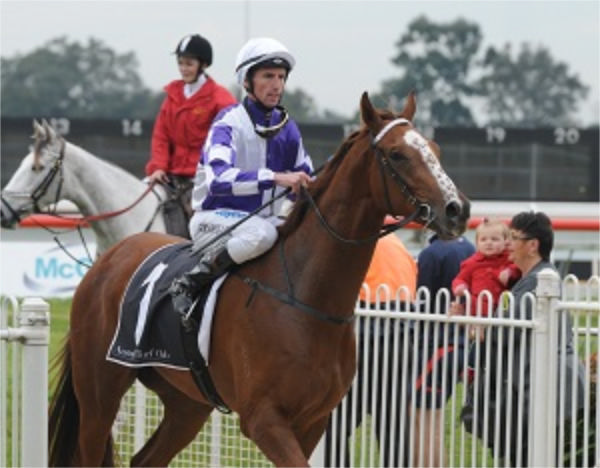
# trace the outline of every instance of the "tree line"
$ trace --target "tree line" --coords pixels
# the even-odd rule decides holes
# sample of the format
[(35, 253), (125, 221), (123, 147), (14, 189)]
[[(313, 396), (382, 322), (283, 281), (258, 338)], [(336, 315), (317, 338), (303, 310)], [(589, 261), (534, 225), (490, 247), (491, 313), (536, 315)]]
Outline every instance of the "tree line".
[[(433, 23), (424, 15), (413, 20), (395, 43), (396, 52), (392, 61), (398, 72), (381, 82), (380, 89), (371, 91), (373, 102), (380, 107), (393, 107), (400, 104), (409, 91), (416, 90), (419, 102), (418, 125), (460, 127), (487, 125), (530, 128), (537, 127), (577, 125), (576, 115), (590, 88), (563, 62), (554, 58), (546, 47), (523, 43), (516, 49), (510, 42), (499, 48), (494, 47), (482, 48), (483, 36), (481, 29), (476, 23), (461, 19), (445, 23)], [(73, 118), (112, 118), (119, 116), (142, 119), (154, 119), (164, 96), (163, 92), (150, 90), (140, 77), (139, 64), (135, 52), (118, 54), (100, 40), (92, 38), (85, 44), (74, 42), (64, 36), (52, 39), (29, 53), (1, 58), (1, 112), (3, 116), (26, 117), (49, 115)], [(326, 122), (355, 122), (359, 114), (345, 116), (327, 109), (320, 110), (307, 90), (296, 88), (286, 91), (283, 103), (297, 121)]]

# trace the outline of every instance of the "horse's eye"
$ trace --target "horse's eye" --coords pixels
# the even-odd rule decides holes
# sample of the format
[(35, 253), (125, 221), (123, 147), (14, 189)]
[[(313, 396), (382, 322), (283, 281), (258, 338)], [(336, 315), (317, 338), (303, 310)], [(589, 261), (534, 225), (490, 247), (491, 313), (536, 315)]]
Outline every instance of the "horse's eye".
[(392, 161), (398, 162), (407, 161), (408, 159), (405, 155), (398, 151), (392, 151), (389, 156)]
[(44, 167), (42, 164), (38, 164), (40, 165), (32, 165), (31, 170), (36, 173), (39, 172), (43, 171)]

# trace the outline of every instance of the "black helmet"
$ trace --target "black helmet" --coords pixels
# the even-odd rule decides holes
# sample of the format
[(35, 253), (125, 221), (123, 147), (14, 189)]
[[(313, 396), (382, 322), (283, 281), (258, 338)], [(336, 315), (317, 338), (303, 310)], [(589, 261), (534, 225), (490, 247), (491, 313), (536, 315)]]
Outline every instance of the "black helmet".
[(174, 53), (179, 57), (182, 56), (189, 56), (194, 57), (205, 63), (209, 66), (212, 64), (212, 48), (208, 40), (198, 34), (186, 35), (178, 44)]

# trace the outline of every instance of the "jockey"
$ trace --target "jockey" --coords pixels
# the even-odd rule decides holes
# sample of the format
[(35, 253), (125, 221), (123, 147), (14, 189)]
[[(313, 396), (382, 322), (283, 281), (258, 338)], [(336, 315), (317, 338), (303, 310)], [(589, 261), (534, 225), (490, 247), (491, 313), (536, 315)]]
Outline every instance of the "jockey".
[[(189, 224), (191, 236), (197, 246), (202, 245), (289, 187), (294, 195), (311, 180), (312, 162), (304, 148), (298, 127), (280, 104), (287, 78), (296, 61), (284, 45), (272, 38), (256, 38), (248, 41), (238, 53), (235, 69), (237, 80), (247, 93), (242, 102), (221, 111), (212, 123), (196, 172), (192, 203), (195, 212)], [(231, 267), (257, 257), (272, 247), (277, 238), (278, 213), (284, 203), (278, 201), (242, 223), (204, 252), (199, 264), (193, 269), (174, 281), (170, 289), (176, 311), (185, 314), (202, 288)]]

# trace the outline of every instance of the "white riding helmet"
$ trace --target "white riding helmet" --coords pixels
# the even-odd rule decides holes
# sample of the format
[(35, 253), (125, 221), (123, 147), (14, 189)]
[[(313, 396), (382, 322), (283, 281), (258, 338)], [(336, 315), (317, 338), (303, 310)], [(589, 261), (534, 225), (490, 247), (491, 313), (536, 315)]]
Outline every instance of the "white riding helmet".
[(241, 48), (237, 56), (235, 67), (235, 71), (238, 83), (242, 86), (249, 70), (256, 65), (265, 62), (270, 61), (277, 66), (277, 59), (282, 60), (282, 66), (288, 68), (288, 74), (295, 65), (295, 59), (284, 45), (275, 39), (264, 37), (251, 39)]

